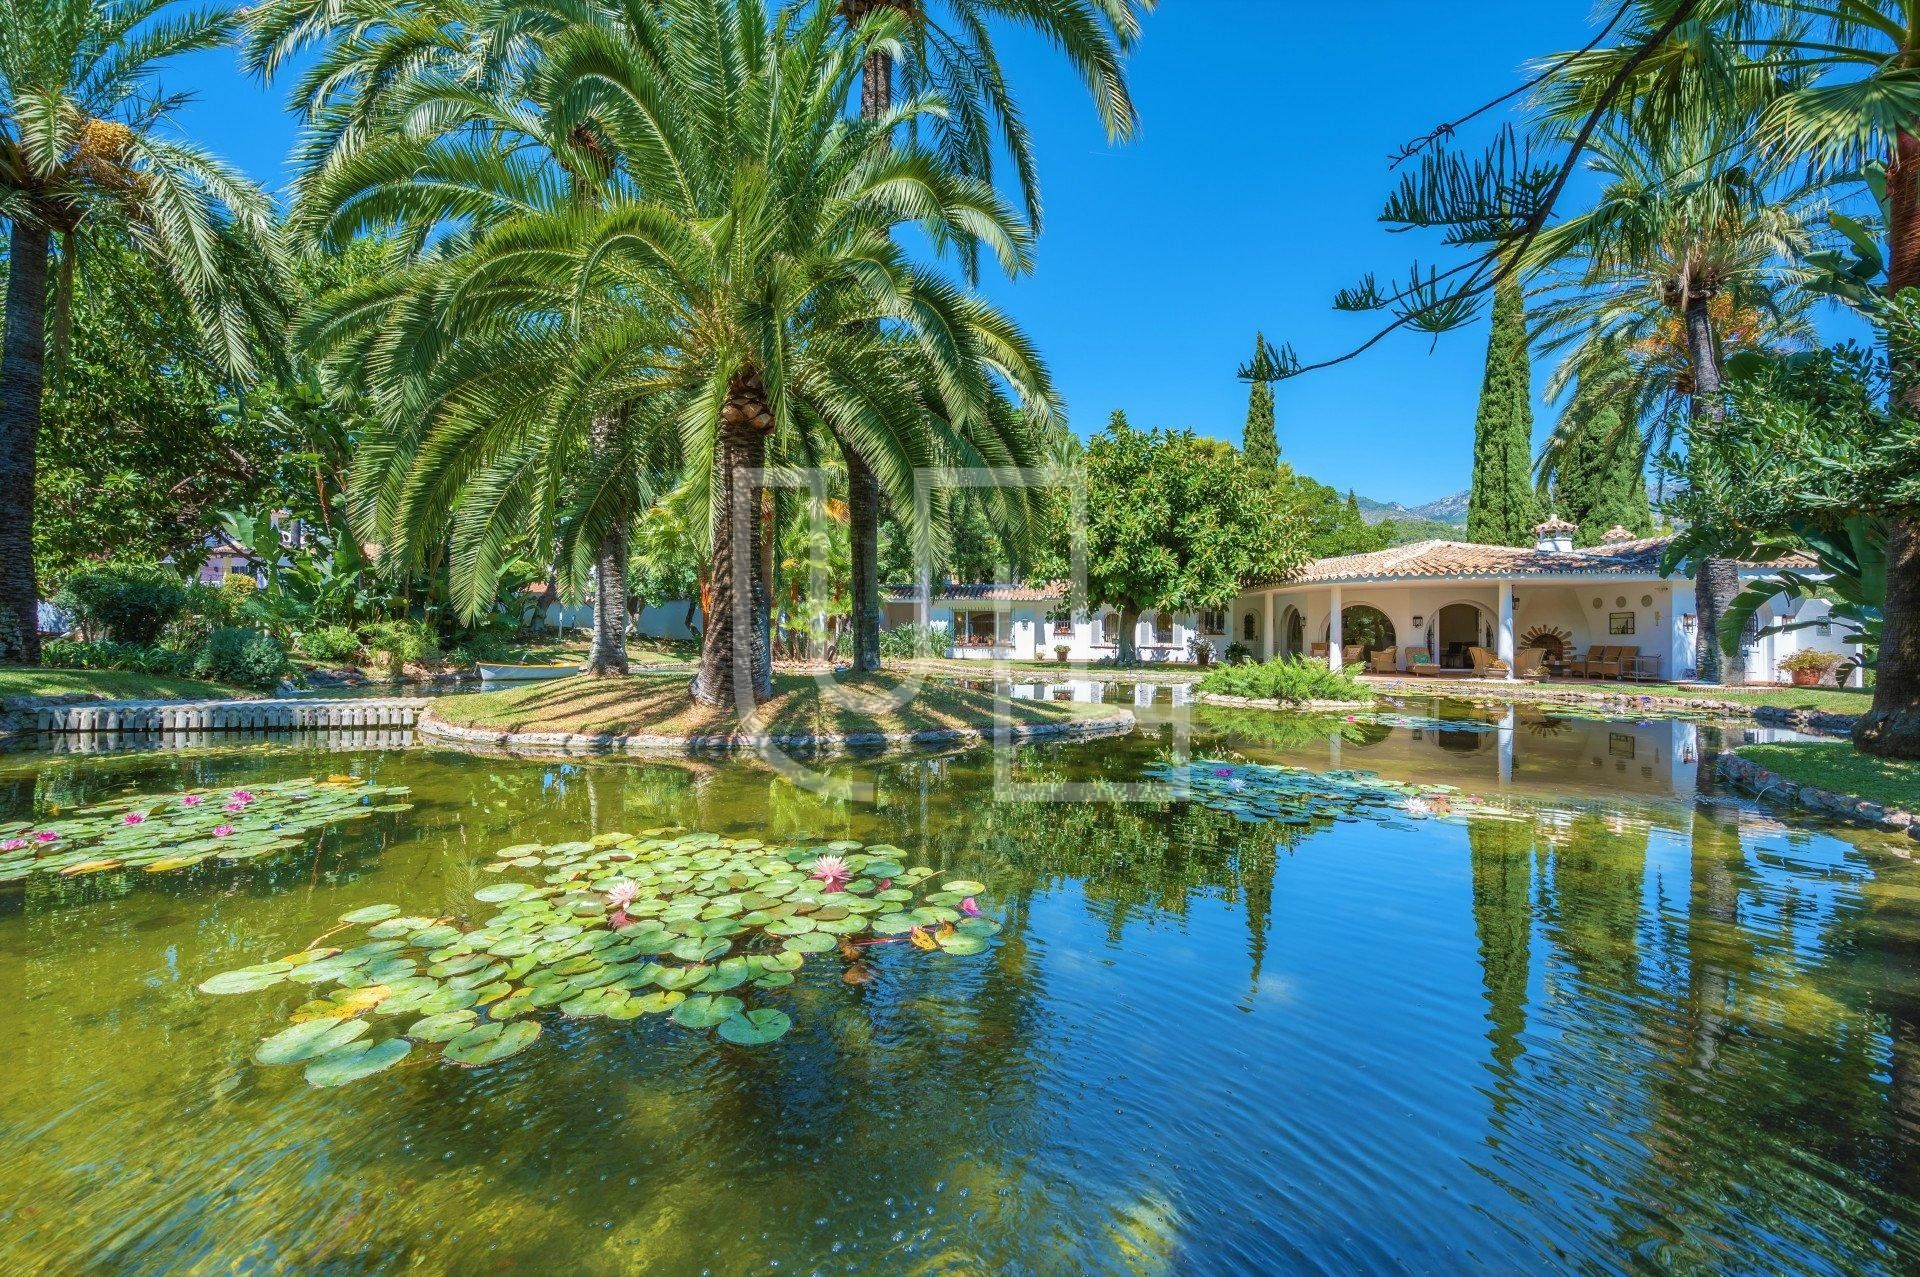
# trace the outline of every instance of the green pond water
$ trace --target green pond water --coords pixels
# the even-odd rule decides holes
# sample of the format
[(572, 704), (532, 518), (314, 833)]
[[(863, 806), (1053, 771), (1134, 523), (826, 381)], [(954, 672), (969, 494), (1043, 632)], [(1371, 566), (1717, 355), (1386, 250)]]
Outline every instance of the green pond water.
[[(1920, 877), (1896, 841), (1764, 810), (1699, 775), (1718, 728), (1409, 703), (1390, 723), (1182, 709), (1171, 691), (1085, 691), (1139, 706), (1143, 728), (1127, 739), (1019, 751), (832, 763), (851, 794), (813, 794), (759, 762), (539, 761), (316, 739), (196, 751), (0, 755), (0, 819), (34, 819), (93, 800), (343, 773), (411, 789), (414, 806), (319, 832), (311, 850), (229, 866), (33, 879), (0, 892), (0, 1272), (355, 1273), (1574, 1271), (1914, 1272), (1920, 1256)], [(311, 991), (281, 987), (225, 998), (194, 991), (207, 976), (299, 949), (345, 912), (378, 902), (472, 918), (498, 848), (670, 825), (767, 840), (891, 842), (910, 860), (986, 885), (980, 904), (1005, 926), (977, 956), (875, 948), (873, 982), (851, 986), (832, 952), (752, 1001), (791, 1012), (794, 1029), (768, 1046), (734, 1047), (651, 1016), (625, 1023), (544, 1016), (541, 1039), (513, 1059), (472, 1071), (422, 1058), (334, 1090), (249, 1058)], [(1306, 824), (1266, 823), (1192, 801), (1112, 802), (1179, 748), (1205, 760), (1374, 771), (1396, 780), (1457, 786), (1513, 818), (1325, 815)]]

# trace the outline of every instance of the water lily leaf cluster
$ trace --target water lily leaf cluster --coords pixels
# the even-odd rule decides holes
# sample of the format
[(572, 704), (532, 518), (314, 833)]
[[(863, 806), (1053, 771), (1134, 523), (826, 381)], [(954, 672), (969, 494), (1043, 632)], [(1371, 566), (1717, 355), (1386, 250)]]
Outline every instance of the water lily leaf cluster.
[(1423, 731), (1446, 731), (1472, 733), (1491, 733), (1498, 730), (1497, 725), (1482, 719), (1466, 718), (1443, 718), (1435, 716), (1390, 712), (1370, 712), (1348, 716), (1351, 721), (1368, 722), (1384, 726)]
[[(337, 926), (299, 953), (212, 976), (197, 987), (205, 994), (240, 994), (282, 985), (310, 985), (315, 996), (292, 1011), (292, 1024), (259, 1043), (254, 1060), (268, 1066), (301, 1064), (312, 1086), (337, 1086), (393, 1066), (419, 1049), (438, 1048), (440, 1060), (469, 1068), (489, 1065), (524, 1051), (541, 1036), (545, 1018), (632, 1020), (651, 1015), (739, 1046), (762, 1046), (788, 1033), (792, 1018), (776, 1007), (749, 1007), (748, 999), (789, 986), (810, 957), (832, 955), (850, 985), (874, 979), (869, 956), (877, 946), (899, 944), (903, 952), (977, 955), (999, 927), (978, 906), (984, 884), (902, 864), (899, 848), (846, 841), (778, 847), (705, 833), (657, 830), (637, 835), (610, 832), (589, 840), (507, 847), (485, 869), (503, 878), (474, 892), (477, 903), (495, 907), (482, 919), (406, 914), (396, 904), (373, 904), (343, 915)], [(349, 945), (341, 933), (360, 928), (365, 937)]]
[(1525, 818), (1507, 808), (1443, 785), (1421, 785), (1396, 781), (1362, 770), (1314, 771), (1310, 769), (1219, 760), (1196, 760), (1185, 764), (1161, 763), (1147, 770), (1151, 778), (1187, 791), (1192, 800), (1248, 823), (1268, 822), (1301, 826), (1327, 821), (1362, 819), (1391, 820), (1403, 816), (1514, 821)]
[(211, 860), (232, 862), (272, 855), (304, 846), (308, 834), (327, 826), (381, 812), (408, 811), (407, 787), (370, 785), (351, 775), (305, 778), (233, 790), (208, 789), (164, 794), (139, 794), (55, 812), (45, 821), (0, 823), (0, 883), (16, 882), (36, 874), (78, 875), (122, 869), (140, 869), (154, 873), (183, 869)]

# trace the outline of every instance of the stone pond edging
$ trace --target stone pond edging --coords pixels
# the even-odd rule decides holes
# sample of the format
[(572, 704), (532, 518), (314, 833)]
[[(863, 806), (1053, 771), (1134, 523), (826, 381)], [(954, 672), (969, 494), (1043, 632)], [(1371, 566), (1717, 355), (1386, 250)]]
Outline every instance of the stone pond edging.
[(1200, 704), (1228, 707), (1240, 707), (1307, 712), (1339, 712), (1372, 709), (1375, 701), (1311, 700), (1298, 702), (1234, 696), (1215, 693), (1200, 693), (1196, 699)]
[(1758, 798), (1789, 800), (1809, 809), (1872, 825), (1892, 833), (1902, 833), (1920, 841), (1920, 813), (1883, 804), (1809, 785), (1801, 785), (1733, 751), (1712, 754), (1707, 760), (1723, 778)]
[[(994, 743), (996, 729), (964, 728), (921, 729), (908, 732), (861, 732), (842, 735), (808, 733), (676, 735), (551, 732), (513, 732), (464, 726), (441, 721), (430, 709), (416, 721), (416, 732), (428, 740), (520, 752), (551, 753), (653, 753), (700, 754), (771, 748), (813, 754), (880, 749)], [(1018, 724), (1006, 730), (1011, 742), (1089, 739), (1132, 732), (1137, 720), (1129, 709), (1056, 723)]]
[(102, 701), (83, 697), (19, 698), (8, 702), (0, 716), (0, 740), (10, 740), (36, 733), (69, 734), (181, 733), (397, 728), (411, 728), (430, 702), (423, 698), (272, 698), (217, 700), (138, 700)]
[(1366, 685), (1396, 694), (1453, 696), (1462, 699), (1587, 705), (1606, 709), (1704, 713), (1749, 719), (1758, 723), (1813, 734), (1844, 736), (1852, 732), (1858, 716), (1810, 710), (1793, 710), (1771, 706), (1757, 706), (1698, 695), (1604, 692), (1558, 684), (1537, 684), (1490, 679), (1480, 680), (1423, 678), (1393, 679), (1366, 677)]

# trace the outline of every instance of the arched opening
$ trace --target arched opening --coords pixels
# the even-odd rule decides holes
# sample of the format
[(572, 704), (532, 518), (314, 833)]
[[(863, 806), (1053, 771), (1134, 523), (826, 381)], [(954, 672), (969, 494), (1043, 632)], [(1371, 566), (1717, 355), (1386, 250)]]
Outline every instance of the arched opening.
[(1364, 604), (1355, 604), (1343, 608), (1341, 612), (1343, 647), (1347, 649), (1359, 647), (1361, 661), (1370, 661), (1376, 651), (1393, 651), (1396, 643), (1396, 631), (1390, 619), (1376, 607)]
[(1435, 613), (1430, 624), (1432, 644), (1438, 663), (1445, 668), (1469, 668), (1472, 664), (1468, 649), (1475, 646), (1493, 647), (1491, 615), (1475, 604), (1461, 602), (1444, 605)]
[(1304, 630), (1304, 616), (1296, 607), (1289, 605), (1283, 610), (1280, 621), (1280, 641), (1277, 654), (1284, 657), (1298, 656), (1305, 651)]

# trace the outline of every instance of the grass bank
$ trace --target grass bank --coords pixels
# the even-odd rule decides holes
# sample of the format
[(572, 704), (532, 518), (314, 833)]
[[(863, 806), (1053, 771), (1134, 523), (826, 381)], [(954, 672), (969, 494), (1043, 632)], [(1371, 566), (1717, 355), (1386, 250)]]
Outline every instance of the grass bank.
[(1736, 754), (1800, 785), (1806, 785), (1910, 811), (1920, 808), (1920, 762), (1882, 759), (1856, 752), (1849, 744), (1838, 742), (1794, 742), (1740, 746)]
[(98, 700), (226, 699), (259, 695), (259, 693), (199, 679), (118, 671), (61, 669), (37, 667), (0, 667), (0, 699), (79, 697)]
[[(736, 714), (693, 703), (683, 674), (607, 679), (575, 677), (443, 698), (433, 707), (433, 718), (450, 725), (502, 732), (567, 732), (589, 735), (700, 736), (726, 734), (739, 729)], [(929, 682), (907, 703), (896, 707), (887, 696), (900, 684), (889, 676), (838, 676), (831, 690), (852, 694), (853, 704), (846, 705), (808, 676), (776, 675), (774, 698), (763, 705), (759, 730), (773, 734), (840, 736), (873, 732), (896, 733), (955, 728), (990, 730), (997, 719), (994, 693)], [(1093, 713), (1112, 713), (1110, 706), (1016, 700), (1006, 704), (1007, 719), (1015, 724), (1061, 723)]]

